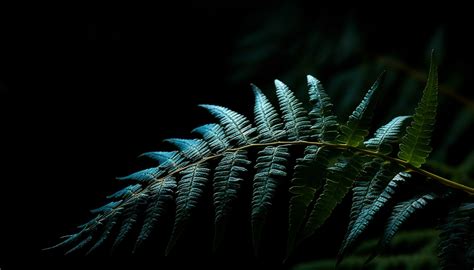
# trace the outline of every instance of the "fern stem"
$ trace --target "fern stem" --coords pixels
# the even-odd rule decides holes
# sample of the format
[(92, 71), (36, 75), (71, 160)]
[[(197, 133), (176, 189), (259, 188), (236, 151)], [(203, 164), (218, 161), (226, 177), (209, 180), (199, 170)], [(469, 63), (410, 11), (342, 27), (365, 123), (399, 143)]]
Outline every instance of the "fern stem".
[(335, 144), (323, 142), (303, 141), (279, 141), (275, 142), (254, 144), (251, 144), (237, 148), (230, 149), (226, 151), (234, 151), (246, 149), (254, 147), (263, 147), (273, 145), (314, 145), (346, 150), (349, 149), (358, 152), (363, 153), (367, 155), (374, 156), (396, 163), (409, 170), (425, 176), (434, 180), (438, 182), (443, 185), (456, 189), (461, 190), (465, 192), (470, 195), (474, 195), (474, 188), (470, 187), (464, 185), (445, 178), (436, 174), (414, 166), (403, 160), (376, 152), (344, 144)]
[[(154, 179), (154, 181), (163, 181), (165, 178), (183, 171), (189, 168), (223, 156), (227, 152), (231, 152), (253, 148), (271, 146), (276, 146), (285, 145), (289, 146), (298, 145), (313, 145), (337, 149), (350, 150), (368, 155), (377, 157), (400, 165), (406, 169), (417, 173), (423, 175), (436, 181), (443, 185), (462, 191), (472, 196), (474, 195), (474, 188), (463, 185), (423, 169), (414, 166), (403, 160), (376, 152), (344, 144), (336, 144), (318, 141), (307, 141), (299, 140), (297, 141), (279, 141), (264, 143), (256, 143), (234, 148), (230, 148), (220, 153), (205, 157), (200, 160), (170, 172), (166, 175), (162, 177)], [(138, 196), (146, 191), (152, 185), (149, 185), (141, 191), (133, 194), (130, 197)], [(105, 220), (109, 216), (113, 214), (114, 210), (107, 214), (101, 217), (99, 222)], [(127, 203), (127, 201), (120, 203), (123, 204)]]

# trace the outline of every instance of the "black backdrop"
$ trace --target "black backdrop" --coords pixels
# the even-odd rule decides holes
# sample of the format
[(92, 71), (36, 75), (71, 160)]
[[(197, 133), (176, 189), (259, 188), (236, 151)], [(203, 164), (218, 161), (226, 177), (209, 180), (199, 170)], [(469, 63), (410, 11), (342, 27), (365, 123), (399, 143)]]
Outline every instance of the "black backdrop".
[[(4, 46), (0, 53), (0, 82), (2, 131), (1, 222), (1, 237), (0, 269), (16, 269), (28, 263), (90, 267), (93, 262), (99, 265), (122, 266), (124, 261), (136, 267), (154, 261), (140, 256), (105, 258), (92, 257), (85, 259), (73, 256), (65, 259), (59, 252), (45, 252), (40, 249), (56, 243), (59, 236), (70, 233), (73, 228), (90, 217), (88, 210), (102, 204), (105, 196), (120, 187), (114, 178), (140, 168), (144, 164), (134, 158), (140, 153), (165, 147), (161, 142), (164, 138), (186, 136), (191, 129), (213, 119), (195, 105), (202, 103), (221, 104), (251, 116), (253, 99), (248, 84), (229, 84), (229, 62), (234, 35), (240, 31), (240, 24), (249, 12), (265, 12), (265, 9), (175, 8), (144, 7), (135, 6), (89, 6), (85, 12), (73, 8), (58, 15), (37, 14), (32, 10), (32, 16), (22, 14), (6, 19), (2, 26), (1, 42)], [(395, 10), (384, 8), (378, 16), (372, 11), (350, 11), (377, 35), (378, 47), (407, 50), (423, 38), (423, 29), (430, 29), (433, 20), (447, 22), (456, 34), (451, 37), (459, 40), (459, 51), (466, 54), (466, 63), (472, 60), (469, 41), (465, 41), (468, 18), (462, 13), (436, 11), (430, 15), (423, 9), (412, 10), (405, 8)], [(189, 246), (196, 248), (194, 254), (188, 250), (186, 259), (179, 256), (159, 262), (168, 266), (185, 262), (194, 256), (206, 254), (195, 241), (201, 241), (210, 233), (203, 228), (203, 236), (190, 240)], [(230, 263), (254, 263), (242, 240), (225, 256)], [(348, 11), (325, 10), (337, 20), (344, 17)], [(319, 14), (308, 11), (308, 18)], [(211, 258), (204, 256), (199, 261), (204, 262)], [(242, 232), (233, 238), (245, 237)]]

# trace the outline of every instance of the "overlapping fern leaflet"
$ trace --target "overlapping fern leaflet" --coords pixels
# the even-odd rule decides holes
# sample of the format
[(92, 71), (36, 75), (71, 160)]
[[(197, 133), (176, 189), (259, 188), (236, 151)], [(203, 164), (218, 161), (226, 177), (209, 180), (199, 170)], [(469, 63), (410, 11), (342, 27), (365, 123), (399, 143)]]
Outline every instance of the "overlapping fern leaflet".
[(431, 134), (434, 128), (436, 116), (438, 89), (438, 80), (437, 67), (433, 55), (430, 67), (427, 83), (420, 101), (413, 116), (413, 121), (410, 126), (406, 129), (406, 133), (403, 137), (400, 144), (400, 151), (398, 154), (399, 158), (406, 161), (416, 167), (420, 167), (425, 161), (432, 149), (429, 145), (431, 138)]
[[(429, 138), (432, 131), (436, 112), (437, 79), (436, 66), (432, 62), (427, 85), (410, 126), (403, 137), (404, 127), (411, 116), (398, 116), (377, 130), (371, 139), (366, 138), (379, 91), (382, 75), (372, 86), (344, 124), (339, 124), (332, 110), (333, 106), (320, 81), (311, 76), (307, 76), (311, 109), (309, 113), (285, 84), (275, 79), (279, 110), (275, 109), (259, 88), (252, 84), (255, 97), (255, 126), (244, 116), (225, 107), (214, 105), (202, 105), (220, 122), (203, 125), (193, 130), (201, 139), (174, 138), (165, 140), (177, 149), (167, 152), (148, 152), (142, 155), (158, 162), (157, 166), (140, 171), (118, 179), (131, 184), (107, 197), (113, 201), (92, 211), (97, 216), (79, 228), (79, 232), (68, 236), (57, 247), (67, 248), (69, 253), (84, 249), (89, 253), (110, 242), (113, 250), (134, 234), (136, 241), (133, 251), (145, 244), (175, 203), (174, 226), (165, 252), (171, 252), (199, 208), (207, 191), (212, 190), (214, 213), (214, 249), (218, 248), (225, 237), (225, 229), (244, 182), (249, 182), (252, 189), (250, 216), (254, 249), (258, 253), (267, 221), (278, 190), (283, 186), (289, 186), (289, 214), (287, 256), (291, 255), (296, 244), (315, 233), (328, 219), (350, 190), (353, 196), (349, 224), (339, 254), (339, 261), (353, 247), (381, 211), (393, 205), (379, 248), (385, 247), (406, 220), (440, 195), (429, 187), (399, 202), (396, 195), (405, 186), (413, 185), (408, 170), (430, 177), (435, 175), (420, 169), (430, 151)], [(450, 245), (451, 241), (461, 245), (461, 237), (467, 236), (464, 227), (452, 231), (447, 225), (443, 229), (454, 234), (451, 239), (444, 233), (442, 257), (447, 258), (454, 256)], [(449, 216), (448, 225), (455, 221), (467, 226), (472, 226), (472, 214), (467, 221), (461, 210), (454, 210)], [(393, 156), (399, 143), (399, 159)], [(471, 204), (459, 208), (472, 210)], [(463, 245), (464, 250), (472, 250), (472, 246)]]

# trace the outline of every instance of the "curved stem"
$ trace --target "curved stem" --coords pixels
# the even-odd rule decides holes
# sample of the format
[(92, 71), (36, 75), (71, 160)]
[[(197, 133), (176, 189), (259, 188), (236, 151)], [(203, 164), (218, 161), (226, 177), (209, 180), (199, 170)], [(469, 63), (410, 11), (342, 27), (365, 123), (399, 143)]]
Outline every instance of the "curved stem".
[(414, 166), (407, 162), (403, 160), (385, 155), (380, 153), (344, 144), (335, 144), (323, 142), (301, 141), (278, 141), (276, 142), (266, 143), (252, 144), (237, 148), (230, 149), (226, 151), (236, 151), (245, 149), (253, 147), (261, 147), (275, 145), (312, 145), (323, 146), (331, 148), (340, 149), (348, 149), (368, 155), (378, 157), (382, 159), (390, 161), (398, 164), (405, 168), (417, 173), (423, 175), (436, 181), (443, 185), (456, 189), (461, 190), (465, 192), (470, 195), (474, 195), (474, 188), (470, 187), (464, 185), (445, 178), (436, 174)]
[[(200, 160), (170, 172), (165, 176), (152, 180), (155, 181), (163, 181), (165, 178), (183, 171), (189, 168), (223, 156), (226, 152), (231, 152), (253, 148), (270, 146), (289, 145), (311, 145), (322, 146), (335, 149), (350, 150), (362, 153), (366, 155), (377, 157), (400, 165), (406, 169), (417, 173), (423, 175), (436, 181), (443, 185), (462, 191), (470, 195), (474, 195), (474, 188), (466, 186), (420, 168), (414, 166), (403, 160), (376, 152), (344, 144), (338, 144), (316, 141), (305, 141), (302, 140), (298, 141), (280, 141), (265, 143), (261, 143), (249, 144), (244, 146), (228, 149), (220, 153), (205, 157)], [(99, 219), (99, 222), (107, 218), (112, 213), (108, 213)], [(130, 196), (135, 196), (146, 191), (147, 187), (141, 191)]]

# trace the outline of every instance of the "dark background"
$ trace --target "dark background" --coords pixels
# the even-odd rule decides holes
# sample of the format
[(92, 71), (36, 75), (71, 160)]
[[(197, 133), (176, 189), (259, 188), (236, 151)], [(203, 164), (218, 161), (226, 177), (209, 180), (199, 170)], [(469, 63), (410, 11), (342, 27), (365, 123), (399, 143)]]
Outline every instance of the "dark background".
[[(247, 16), (266, 15), (266, 9), (193, 7), (164, 8), (135, 5), (96, 7), (59, 15), (21, 16), (5, 20), (1, 27), (0, 38), (3, 48), (0, 53), (0, 99), (2, 128), (1, 225), (0, 269), (16, 269), (27, 263), (47, 265), (89, 266), (93, 263), (106, 266), (123, 266), (122, 262), (138, 267), (157, 260), (168, 266), (200, 256), (199, 261), (205, 263), (214, 258), (199, 245), (210, 233), (208, 229), (194, 228), (192, 233), (203, 234), (188, 240), (185, 256), (174, 255), (171, 259), (146, 259), (142, 256), (112, 257), (63, 257), (61, 252), (46, 252), (40, 250), (54, 244), (61, 235), (67, 234), (90, 217), (88, 210), (103, 204), (105, 196), (121, 187), (114, 178), (142, 168), (144, 162), (134, 159), (141, 153), (168, 147), (160, 141), (172, 137), (188, 137), (190, 129), (213, 120), (206, 112), (195, 105), (203, 103), (220, 104), (251, 116), (253, 101), (248, 82), (236, 82), (229, 79), (234, 71), (231, 64), (236, 39), (246, 31), (242, 26)], [(369, 50), (377, 52), (404, 51), (408, 62), (425, 52), (418, 46), (429, 38), (429, 32), (443, 24), (448, 29), (449, 51), (457, 60), (440, 68), (441, 79), (445, 70), (461, 67), (468, 78), (472, 77), (472, 53), (467, 14), (458, 10), (427, 10), (410, 8), (369, 10), (317, 8), (301, 3), (306, 21), (323, 18), (336, 29), (348, 15), (353, 17), (369, 39)], [(262, 264), (251, 257), (245, 229), (235, 231), (231, 239), (241, 239), (216, 258), (229, 258), (227, 263)], [(276, 56), (264, 76), (255, 76), (251, 82), (269, 85), (271, 78), (280, 78), (286, 67)], [(306, 251), (302, 258), (310, 258), (315, 251)], [(414, 65), (426, 70), (427, 64), (418, 62)], [(471, 88), (465, 88), (463, 93), (472, 97)], [(270, 255), (263, 262), (273, 264)], [(342, 229), (346, 223), (334, 221)]]

